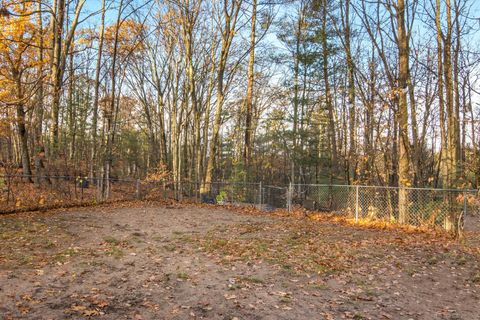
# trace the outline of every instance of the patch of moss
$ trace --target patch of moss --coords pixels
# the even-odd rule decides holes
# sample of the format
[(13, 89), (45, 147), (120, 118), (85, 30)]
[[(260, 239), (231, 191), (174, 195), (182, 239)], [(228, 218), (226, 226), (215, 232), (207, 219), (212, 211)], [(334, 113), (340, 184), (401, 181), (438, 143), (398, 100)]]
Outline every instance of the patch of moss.
[(115, 246), (116, 247), (112, 247), (105, 252), (107, 256), (111, 256), (115, 258), (115, 259), (119, 259), (123, 257), (126, 254), (121, 249)]
[(177, 279), (186, 280), (188, 280), (190, 278), (188, 274), (184, 272), (179, 272), (181, 273), (177, 273)]
[(263, 284), (264, 282), (264, 280), (253, 276), (249, 276), (247, 277), (243, 277), (239, 279), (243, 282), (246, 282), (256, 284)]
[(105, 237), (104, 240), (106, 243), (113, 245), (118, 245), (122, 242), (114, 237), (110, 236), (107, 237)]

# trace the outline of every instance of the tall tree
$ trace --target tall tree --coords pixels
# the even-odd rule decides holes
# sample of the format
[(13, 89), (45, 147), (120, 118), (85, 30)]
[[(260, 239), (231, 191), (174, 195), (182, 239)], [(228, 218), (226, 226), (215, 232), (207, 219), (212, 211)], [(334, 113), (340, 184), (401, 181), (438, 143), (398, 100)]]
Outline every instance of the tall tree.
[(59, 135), (60, 100), (63, 87), (64, 75), (66, 67), (67, 56), (70, 51), (74, 36), (78, 25), (81, 12), (86, 0), (78, 0), (76, 3), (74, 17), (68, 28), (66, 33), (65, 28), (66, 14), (67, 6), (65, 0), (55, 0), (53, 6), (53, 10), (51, 19), (52, 23), (52, 45), (51, 68), (52, 105), (52, 112), (51, 116), (52, 120), (51, 131), (51, 146), (54, 155), (58, 151)]
[(98, 111), (100, 94), (100, 79), (102, 62), (103, 52), (104, 39), (105, 25), (105, 15), (106, 13), (105, 0), (102, 0), (101, 7), (101, 20), (99, 29), (98, 40), (98, 44), (96, 64), (95, 68), (94, 91), (92, 117), (92, 147), (90, 157), (90, 177), (94, 178), (93, 177), (98, 174), (97, 169), (97, 162), (98, 164), (97, 153), (98, 149), (97, 144)]
[(202, 188), (202, 192), (207, 192), (211, 190), (211, 183), (213, 179), (213, 172), (215, 161), (218, 140), (221, 124), (222, 116), (222, 112), (225, 96), (225, 91), (224, 78), (231, 47), (236, 31), (239, 13), (242, 4), (242, 0), (227, 0), (219, 10), (220, 11), (217, 17), (221, 30), (221, 49), (217, 67), (217, 92), (215, 113), (215, 117), (212, 132), (212, 137), (210, 143), (206, 174)]
[(248, 79), (246, 99), (245, 100), (245, 123), (244, 146), (243, 157), (247, 180), (250, 178), (251, 168), (250, 169), (252, 156), (253, 144), (252, 134), (253, 128), (252, 120), (253, 114), (253, 102), (254, 80), (255, 51), (256, 41), (256, 28), (257, 6), (257, 0), (253, 0), (252, 3), (251, 28), (250, 33), (250, 53), (249, 58), (247, 79)]
[(403, 223), (407, 222), (408, 216), (408, 192), (404, 187), (411, 187), (410, 162), (410, 145), (408, 133), (408, 116), (407, 83), (409, 71), (409, 65), (408, 38), (405, 23), (405, 16), (406, 12), (404, 0), (398, 0), (396, 9), (397, 23), (397, 35), (399, 70), (398, 79), (398, 120), (400, 132), (399, 153), (399, 167), (398, 171), (399, 187), (399, 222)]
[(27, 108), (31, 99), (35, 97), (35, 93), (38, 88), (39, 79), (43, 76), (38, 74), (34, 69), (43, 63), (37, 54), (37, 47), (41, 35), (35, 23), (32, 13), (35, 9), (32, 3), (12, 1), (6, 4), (9, 10), (6, 14), (0, 15), (0, 80), (1, 84), (0, 95), (0, 101), (10, 107), (14, 107), (21, 158), (22, 171), (29, 181), (33, 181), (31, 178), (32, 173), (30, 159), (29, 136), (27, 128)]

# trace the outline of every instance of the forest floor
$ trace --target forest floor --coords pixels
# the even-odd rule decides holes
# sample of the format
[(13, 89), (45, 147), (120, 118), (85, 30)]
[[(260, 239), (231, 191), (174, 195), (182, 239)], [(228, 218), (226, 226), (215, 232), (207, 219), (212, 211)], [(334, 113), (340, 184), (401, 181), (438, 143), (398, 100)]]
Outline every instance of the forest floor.
[(388, 229), (381, 230), (325, 220), (319, 221), (303, 218), (241, 213), (224, 209), (175, 204), (167, 205), (134, 203), (107, 207), (85, 208), (0, 216), (0, 319), (79, 319), (83, 318), (106, 319), (399, 319), (480, 319), (480, 250), (431, 234)]

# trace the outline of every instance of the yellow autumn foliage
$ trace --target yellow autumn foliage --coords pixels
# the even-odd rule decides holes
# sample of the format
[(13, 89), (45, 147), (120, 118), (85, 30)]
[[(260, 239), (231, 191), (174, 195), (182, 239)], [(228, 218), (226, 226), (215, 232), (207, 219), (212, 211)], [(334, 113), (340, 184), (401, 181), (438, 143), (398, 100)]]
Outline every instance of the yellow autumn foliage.
[(15, 1), (10, 0), (2, 2), (9, 14), (0, 15), (0, 101), (14, 103), (16, 97), (12, 96), (16, 91), (14, 89), (18, 83), (27, 82), (26, 79), (29, 75), (29, 70), (37, 67), (44, 62), (39, 60), (37, 52), (41, 42), (41, 35), (38, 27), (35, 21), (34, 9), (34, 2), (28, 1)]
[[(145, 36), (146, 30), (145, 25), (140, 23), (133, 20), (124, 20), (119, 26), (118, 34), (117, 53), (119, 56), (134, 55), (143, 51), (146, 47), (143, 40)], [(115, 39), (115, 34), (118, 25), (114, 24), (107, 27), (105, 33), (105, 39), (107, 47), (108, 52), (112, 55)]]

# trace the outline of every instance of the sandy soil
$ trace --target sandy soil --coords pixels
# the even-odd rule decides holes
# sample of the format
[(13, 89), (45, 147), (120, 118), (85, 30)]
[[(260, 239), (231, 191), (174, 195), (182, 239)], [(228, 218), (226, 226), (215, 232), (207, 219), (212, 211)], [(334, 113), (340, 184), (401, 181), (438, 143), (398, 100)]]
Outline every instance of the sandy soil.
[(138, 206), (121, 208), (88, 208), (39, 214), (20, 214), (0, 217), (0, 317), (7, 319), (202, 319), (480, 319), (480, 267), (478, 254), (456, 243), (422, 234), (355, 227), (337, 223), (282, 217), (241, 214), (222, 209), (175, 205), (167, 206)]

